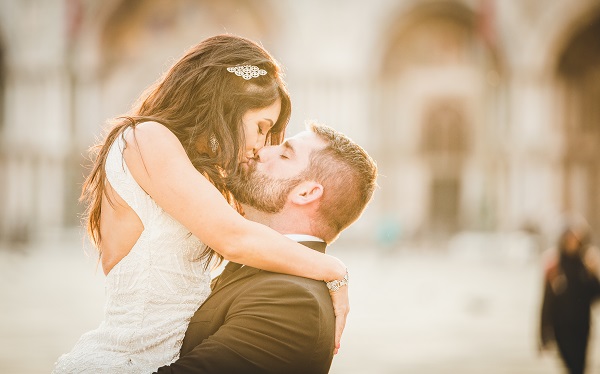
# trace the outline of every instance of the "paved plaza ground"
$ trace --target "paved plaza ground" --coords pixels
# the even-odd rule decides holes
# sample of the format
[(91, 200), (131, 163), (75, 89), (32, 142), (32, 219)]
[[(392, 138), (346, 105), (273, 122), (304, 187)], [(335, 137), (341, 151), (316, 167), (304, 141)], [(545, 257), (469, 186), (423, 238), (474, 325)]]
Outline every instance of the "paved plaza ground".
[[(382, 250), (375, 247), (335, 243), (330, 253), (342, 258), (351, 270), (351, 310), (340, 353), (334, 360), (331, 374), (391, 374), (395, 373), (434, 374), (452, 373), (467, 374), (556, 374), (564, 372), (553, 353), (538, 355), (535, 336), (537, 330), (540, 289), (540, 269), (537, 257), (526, 259), (507, 256), (464, 255), (438, 250)], [(94, 256), (86, 257), (78, 240), (53, 240), (19, 249), (0, 248), (0, 372), (14, 374), (49, 373), (56, 357), (70, 349), (80, 334), (97, 326), (101, 318), (104, 299), (103, 278), (101, 270), (96, 271)], [(590, 373), (600, 373), (600, 343), (595, 344), (593, 339), (590, 351)], [(593, 334), (599, 341), (600, 331), (597, 327)]]

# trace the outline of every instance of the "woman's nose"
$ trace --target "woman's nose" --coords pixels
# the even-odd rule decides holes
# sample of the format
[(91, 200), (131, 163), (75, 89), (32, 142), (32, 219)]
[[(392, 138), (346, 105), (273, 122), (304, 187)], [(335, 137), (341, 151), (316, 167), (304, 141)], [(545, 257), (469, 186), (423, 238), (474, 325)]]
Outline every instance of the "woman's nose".
[(253, 151), (255, 155), (265, 146), (266, 141), (266, 137), (267, 136), (263, 135), (258, 136), (258, 137), (254, 147), (253, 146)]
[(266, 144), (266, 134), (262, 134), (257, 137), (256, 147), (257, 151), (264, 147)]

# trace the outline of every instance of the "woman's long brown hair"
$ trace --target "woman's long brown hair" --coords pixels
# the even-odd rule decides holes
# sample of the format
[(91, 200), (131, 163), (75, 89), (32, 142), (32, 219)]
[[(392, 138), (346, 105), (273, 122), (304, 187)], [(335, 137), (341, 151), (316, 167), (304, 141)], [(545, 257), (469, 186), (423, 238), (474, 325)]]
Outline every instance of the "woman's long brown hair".
[[(210, 180), (233, 207), (238, 206), (226, 187), (227, 176), (237, 172), (238, 164), (245, 142), (242, 120), (243, 113), (251, 109), (265, 108), (281, 98), (281, 110), (280, 115), (267, 137), (267, 144), (279, 144), (283, 139), (285, 130), (291, 114), (290, 98), (282, 78), (282, 71), (276, 60), (258, 44), (245, 38), (224, 34), (206, 39), (191, 48), (155, 83), (142, 94), (130, 112), (126, 116), (118, 117), (111, 122), (108, 133), (102, 141), (91, 148), (93, 163), (92, 170), (84, 182), (80, 200), (87, 204), (84, 218), (90, 239), (101, 255), (101, 242), (100, 223), (102, 196), (106, 194), (106, 184), (105, 162), (110, 147), (117, 137), (122, 135), (125, 129), (147, 121), (155, 121), (164, 125), (177, 136), (195, 168)], [(246, 80), (227, 71), (227, 66), (254, 65), (265, 70), (267, 74), (250, 80)], [(200, 139), (206, 142), (213, 133), (219, 142), (219, 149), (216, 155), (199, 151), (196, 144)], [(205, 247), (202, 256), (209, 264), (216, 254), (209, 248)]]

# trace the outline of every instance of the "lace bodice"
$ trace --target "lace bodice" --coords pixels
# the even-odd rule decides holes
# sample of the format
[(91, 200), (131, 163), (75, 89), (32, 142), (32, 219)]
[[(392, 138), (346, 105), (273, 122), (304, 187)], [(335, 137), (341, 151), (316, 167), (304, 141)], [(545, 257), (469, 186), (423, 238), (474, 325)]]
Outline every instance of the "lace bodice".
[(61, 356), (52, 373), (151, 373), (159, 367), (170, 363), (177, 359), (183, 338), (190, 318), (210, 292), (210, 276), (199, 259), (202, 243), (184, 227), (165, 212), (144, 192), (131, 175), (122, 157), (125, 141), (120, 135), (109, 150), (105, 167), (107, 178), (112, 187), (138, 215), (144, 226), (143, 232), (127, 256), (112, 268), (106, 278), (106, 302), (104, 319), (98, 328), (83, 335), (70, 353)]

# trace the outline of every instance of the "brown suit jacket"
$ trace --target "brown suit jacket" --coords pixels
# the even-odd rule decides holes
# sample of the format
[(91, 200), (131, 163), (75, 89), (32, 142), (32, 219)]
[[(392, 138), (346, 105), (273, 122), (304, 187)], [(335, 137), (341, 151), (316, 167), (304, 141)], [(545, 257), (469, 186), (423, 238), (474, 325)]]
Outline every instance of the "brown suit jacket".
[[(213, 284), (213, 291), (191, 319), (182, 345), (180, 358), (171, 365), (159, 368), (157, 372), (179, 374), (186, 373), (328, 373), (333, 357), (335, 319), (330, 296), (324, 282), (298, 277), (264, 271), (250, 267), (239, 268), (240, 264), (230, 263)], [(305, 242), (301, 244), (323, 252), (326, 243), (314, 242)]]

